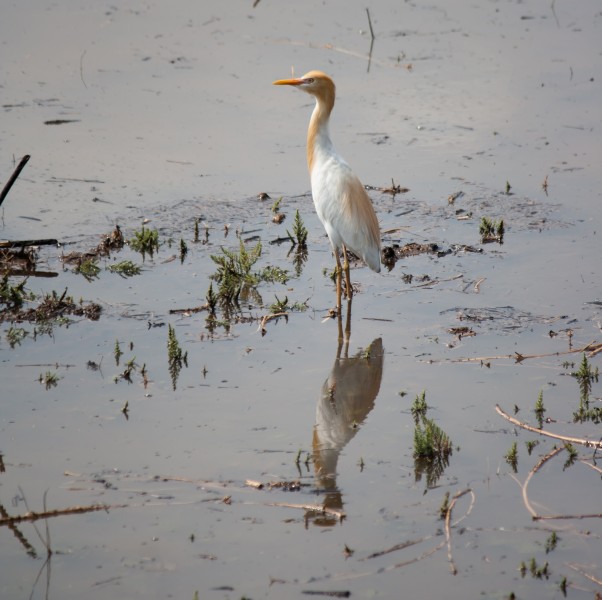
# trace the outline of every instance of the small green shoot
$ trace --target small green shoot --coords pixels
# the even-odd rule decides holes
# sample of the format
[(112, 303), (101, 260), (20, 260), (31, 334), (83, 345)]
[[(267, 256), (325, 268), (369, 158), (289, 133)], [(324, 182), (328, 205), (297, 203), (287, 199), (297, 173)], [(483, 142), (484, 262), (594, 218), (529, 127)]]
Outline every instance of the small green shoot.
[(14, 349), (16, 345), (20, 345), (22, 341), (29, 333), (28, 331), (23, 328), (19, 327), (10, 326), (6, 333), (6, 338), (11, 348)]
[(183, 238), (180, 239), (179, 252), (179, 257), (182, 265), (188, 253), (188, 248), (186, 243)]
[(514, 473), (517, 473), (518, 460), (517, 443), (514, 441), (510, 449), (506, 454), (504, 458), (507, 463), (512, 467)]
[(598, 382), (599, 376), (598, 366), (594, 369), (590, 366), (585, 353), (584, 353), (578, 370), (570, 374), (578, 381), (580, 392), (580, 402), (578, 410), (573, 415), (574, 422), (582, 422), (589, 421), (598, 424), (602, 421), (602, 407), (598, 406), (594, 407), (590, 407), (590, 397), (593, 383)]
[(199, 218), (195, 218), (194, 223), (194, 232), (193, 243), (198, 243), (199, 241)]
[(540, 566), (537, 563), (536, 559), (533, 557), (529, 564), (529, 570), (532, 577), (538, 579), (549, 578), (549, 574), (548, 562), (544, 563), (544, 565)]
[(562, 580), (559, 583), (559, 587), (564, 597), (568, 596), (567, 595), (567, 588), (568, 582), (566, 576), (563, 576)]
[(135, 251), (140, 253), (144, 260), (146, 253), (152, 258), (155, 252), (157, 252), (159, 248), (159, 235), (156, 229), (152, 230), (146, 229), (143, 224), (141, 229), (134, 232), (133, 236), (129, 241), (130, 247)]
[(115, 341), (114, 350), (114, 356), (117, 367), (119, 365), (120, 357), (122, 356), (123, 352), (121, 351), (120, 344), (118, 340)]
[(526, 441), (525, 444), (527, 448), (528, 455), (531, 456), (533, 449), (539, 444), (539, 440), (529, 440), (531, 441)]
[(308, 232), (304, 225), (298, 209), (297, 208), (295, 215), (293, 226), (293, 235), (287, 229), (287, 234), (291, 241), (292, 245), (290, 253), (294, 250), (293, 264), (298, 278), (301, 274), (303, 267), (308, 255), (307, 242)]
[(414, 419), (415, 425), (418, 425), (421, 418), (425, 418), (428, 408), (425, 398), (425, 391), (423, 391), (421, 395), (416, 397), (411, 408), (411, 413)]
[(301, 217), (298, 208), (295, 214), (293, 225), (293, 236), (287, 229), (287, 233), (292, 242), (293, 246), (296, 246), (298, 251), (307, 249), (307, 242), (308, 232), (305, 226)]
[(44, 374), (40, 374), (39, 378), (39, 382), (45, 385), (46, 390), (50, 389), (57, 386), (60, 378), (57, 374), (48, 371)]
[(208, 291), (206, 295), (207, 306), (209, 310), (210, 314), (214, 316), (218, 300), (218, 299), (213, 289), (213, 285), (211, 281)]
[(281, 195), (281, 197), (274, 201), (274, 202), (271, 208), (271, 212), (275, 214), (279, 213), (281, 201), (282, 201), (283, 197)]
[(170, 323), (168, 326), (168, 340), (167, 344), (168, 352), (168, 359), (169, 371), (171, 376), (173, 389), (175, 392), (179, 375), (179, 374), (183, 366), (188, 367), (187, 358), (187, 352), (183, 352), (176, 337), (175, 330)]
[(546, 411), (543, 401), (543, 391), (540, 391), (535, 406), (534, 411), (538, 424), (540, 430), (543, 426), (544, 414)]
[(578, 452), (571, 443), (565, 442), (565, 450), (567, 451), (568, 455), (567, 459), (564, 464), (563, 470), (565, 470), (574, 464), (578, 458)]
[(545, 549), (547, 555), (551, 551), (555, 550), (558, 542), (558, 537), (555, 531), (553, 531), (547, 539), (545, 543)]

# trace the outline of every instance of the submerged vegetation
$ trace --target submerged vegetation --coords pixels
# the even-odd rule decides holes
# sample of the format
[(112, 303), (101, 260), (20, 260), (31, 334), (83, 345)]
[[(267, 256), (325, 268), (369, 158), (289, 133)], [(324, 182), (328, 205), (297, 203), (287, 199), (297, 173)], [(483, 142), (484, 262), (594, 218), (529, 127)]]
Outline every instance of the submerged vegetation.
[(424, 390), (421, 395), (416, 397), (412, 406), (411, 411), (415, 423), (414, 436), (414, 446), (413, 455), (415, 462), (415, 480), (420, 482), (423, 472), (426, 476), (427, 489), (434, 487), (448, 465), (452, 450), (452, 442), (444, 431), (431, 419), (427, 417), (427, 407)]
[[(102, 310), (99, 304), (93, 303), (85, 303), (82, 298), (76, 303), (66, 288), (60, 295), (55, 290), (38, 296), (25, 289), (26, 279), (15, 285), (10, 284), (6, 275), (0, 281), (0, 323), (4, 321), (19, 322), (32, 322), (45, 327), (55, 324), (63, 324), (68, 322), (68, 316), (79, 316), (95, 320), (99, 318)], [(25, 305), (37, 302), (36, 306), (29, 307)], [(25, 335), (20, 335), (22, 340)]]
[(488, 217), (482, 217), (479, 227), (479, 231), (481, 239), (481, 243), (488, 243), (495, 242), (502, 244), (504, 240), (504, 234), (505, 232), (503, 219), (496, 222)]
[(229, 308), (233, 307), (238, 308), (241, 300), (246, 302), (253, 297), (258, 304), (262, 304), (261, 298), (256, 292), (256, 286), (261, 282), (275, 282), (286, 283), (288, 279), (288, 271), (276, 267), (268, 266), (259, 271), (251, 271), (261, 255), (263, 249), (260, 241), (249, 251), (241, 239), (238, 253), (234, 251), (221, 247), (222, 255), (211, 255), (211, 259), (217, 266), (217, 270), (211, 277), (218, 285), (217, 293), (213, 293), (212, 286), (207, 299), (209, 305), (215, 307), (218, 303), (223, 307)]
[(141, 274), (141, 267), (129, 260), (125, 260), (108, 266), (107, 268), (110, 272), (119, 274), (121, 277), (126, 278), (132, 277)]
[(168, 339), (167, 343), (168, 355), (168, 365), (172, 383), (172, 387), (174, 391), (176, 390), (178, 377), (183, 366), (188, 367), (188, 353), (182, 351), (182, 350), (176, 336), (174, 327), (170, 324), (168, 326)]
[(159, 235), (157, 229), (147, 229), (142, 225), (141, 229), (133, 232), (133, 237), (129, 240), (129, 244), (132, 249), (142, 255), (143, 261), (147, 253), (152, 258), (159, 248)]

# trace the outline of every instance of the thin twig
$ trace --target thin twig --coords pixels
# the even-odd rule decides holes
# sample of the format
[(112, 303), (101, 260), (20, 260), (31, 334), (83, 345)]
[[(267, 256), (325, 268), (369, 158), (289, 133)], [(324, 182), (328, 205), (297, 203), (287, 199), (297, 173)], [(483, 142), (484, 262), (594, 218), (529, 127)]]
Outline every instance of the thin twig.
[(84, 78), (83, 71), (83, 60), (86, 54), (87, 50), (84, 50), (80, 57), (80, 78), (86, 89), (87, 85)]
[(369, 9), (367, 8), (366, 7), (366, 11), (368, 19), (371, 36), (371, 41), (368, 58), (367, 72), (369, 73), (371, 65), (372, 60), (372, 56), (375, 38), (375, 37), (371, 21)]
[(257, 331), (261, 331), (262, 337), (267, 332), (266, 325), (270, 320), (275, 319), (280, 317), (284, 317), (288, 320), (288, 312), (281, 312), (277, 313), (266, 315), (261, 319), (260, 324)]
[(383, 571), (387, 571), (391, 569), (395, 569), (404, 567), (419, 561), (430, 556), (445, 546), (445, 541), (442, 541), (441, 543), (429, 550), (423, 553), (417, 557), (398, 563), (390, 567), (383, 569)]
[(472, 491), (470, 488), (464, 490), (455, 494), (452, 499), (447, 509), (445, 516), (445, 532), (448, 551), (448, 559), (450, 566), (450, 571), (453, 575), (457, 575), (457, 569), (454, 562), (452, 555), (451, 544), (451, 537), (450, 524), (452, 511), (455, 504), (459, 498)]
[(568, 515), (563, 514), (559, 515), (538, 515), (533, 517), (533, 521), (548, 520), (570, 520), (574, 519), (578, 520), (581, 519), (598, 518), (602, 518), (602, 513), (590, 513), (592, 514)]
[(593, 341), (580, 348), (577, 348), (564, 351), (540, 354), (526, 355), (516, 352), (515, 354), (477, 357), (466, 357), (455, 359), (430, 359), (425, 362), (434, 363), (441, 363), (446, 362), (451, 363), (474, 362), (485, 362), (502, 359), (514, 359), (518, 364), (527, 359), (542, 358), (587, 352), (589, 357), (592, 357), (601, 352), (602, 352), (602, 343)]
[(599, 467), (589, 462), (588, 460), (584, 459), (579, 459), (579, 463), (580, 462), (595, 470), (602, 475), (602, 468)]
[(516, 419), (504, 411), (496, 404), (495, 411), (510, 422), (519, 427), (548, 437), (561, 440), (565, 442), (579, 444), (588, 447), (593, 447), (602, 449), (602, 440), (595, 441), (556, 434), (551, 432), (528, 425)]
[(369, 10), (370, 9), (366, 8), (366, 11), (369, 24), (369, 27), (371, 35), (371, 39), (374, 40), (375, 40), (375, 35), (374, 33)]
[(411, 540), (401, 543), (395, 545), (391, 547), (384, 550), (375, 552), (359, 560), (367, 560), (379, 557), (390, 553), (395, 552), (420, 543), (432, 539), (433, 535), (428, 535), (423, 537), (416, 540)]
[(2, 205), (3, 201), (18, 177), (20, 173), (30, 159), (30, 155), (25, 155), (21, 160), (14, 171), (12, 175), (0, 193), (0, 205)]
[[(102, 510), (106, 511), (117, 508), (124, 508), (129, 505), (124, 504), (119, 505), (100, 505), (78, 506), (71, 507), (64, 509), (58, 509), (47, 511), (37, 513), (37, 512), (30, 511), (24, 514), (6, 518), (0, 518), (0, 526), (24, 522), (34, 522), (40, 519), (45, 519), (53, 517), (64, 516), (75, 514), (80, 514)], [(44, 542), (43, 538), (40, 535), (40, 539)]]
[(527, 489), (531, 479), (540, 468), (549, 460), (564, 450), (564, 447), (557, 447), (541, 459), (530, 471), (522, 486), (522, 493), (524, 504), (534, 520), (539, 517), (536, 512), (532, 507), (528, 497)]
[[(11, 530), (13, 534), (24, 547), (28, 555), (32, 556), (33, 558), (37, 558), (37, 553), (34, 547), (27, 539), (23, 533), (12, 523), (8, 522), (7, 525)], [(0, 517), (3, 519), (10, 519), (10, 516), (2, 504), (0, 504)]]
[(320, 514), (329, 514), (335, 516), (341, 520), (342, 520), (346, 517), (346, 513), (344, 511), (333, 509), (317, 504), (304, 504), (282, 503), (268, 503), (267, 506), (271, 506), (289, 508), (300, 509)]
[(599, 579), (585, 572), (581, 567), (581, 566), (574, 563), (566, 563), (568, 567), (576, 571), (593, 582), (601, 586), (602, 586), (602, 580)]

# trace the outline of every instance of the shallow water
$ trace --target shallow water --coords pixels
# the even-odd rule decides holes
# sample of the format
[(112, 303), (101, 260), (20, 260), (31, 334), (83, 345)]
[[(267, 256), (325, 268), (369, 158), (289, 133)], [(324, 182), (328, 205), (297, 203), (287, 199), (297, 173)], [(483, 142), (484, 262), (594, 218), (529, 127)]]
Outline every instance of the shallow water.
[[(569, 598), (590, 598), (601, 587), (583, 574), (602, 579), (600, 518), (532, 521), (520, 487), (555, 441), (514, 427), (495, 412), (495, 404), (534, 426), (533, 406), (542, 390), (549, 430), (571, 437), (599, 439), (600, 425), (571, 423), (580, 398), (577, 381), (568, 375), (583, 355), (561, 354), (600, 339), (600, 288), (600, 24), (598, 3), (505, 2), (368, 5), (376, 36), (368, 73), (370, 40), (365, 7), (339, 2), (270, 5), (263, 0), (253, 10), (251, 3), (185, 2), (140, 5), (11, 3), (0, 22), (2, 46), (0, 146), (1, 180), (6, 181), (22, 154), (33, 155), (2, 207), (2, 239), (57, 237), (65, 248), (41, 248), (39, 268), (59, 273), (56, 279), (29, 278), (26, 287), (37, 295), (54, 289), (103, 306), (97, 323), (80, 318), (34, 337), (34, 324), (21, 324), (28, 337), (11, 349), (4, 322), (1, 337), (0, 505), (10, 515), (42, 510), (45, 490), (47, 509), (106, 504), (114, 509), (48, 518), (52, 560), (30, 522), (0, 529), (0, 592), (1, 597), (132, 598), (295, 598), (306, 592), (348, 592), (358, 598), (562, 597), (559, 582), (567, 577)], [(292, 64), (298, 74), (319, 67), (335, 76), (339, 92), (331, 129), (336, 144), (366, 184), (381, 188), (394, 180), (411, 191), (394, 197), (372, 190), (385, 245), (413, 242), (472, 246), (483, 251), (414, 256), (378, 275), (360, 267), (351, 273), (360, 290), (353, 300), (349, 347), (339, 346), (337, 321), (324, 318), (334, 301), (333, 285), (323, 273), (334, 261), (312, 207), (302, 145), (311, 106), (306, 97), (269, 85), (289, 73)], [(208, 333), (204, 313), (169, 313), (203, 304), (215, 265), (209, 257), (256, 235), (264, 245), (260, 263), (294, 270), (289, 244), (269, 244), (290, 229), (297, 207), (309, 232), (309, 256), (300, 275), (283, 284), (262, 284), (242, 314), (250, 320)], [(599, 513), (600, 473), (580, 461), (564, 470), (565, 450), (532, 475), (527, 497), (539, 514), (577, 515)], [(117, 222), (129, 239), (145, 218), (163, 243), (152, 260), (127, 248), (100, 261), (101, 275), (91, 283), (61, 263), (61, 253), (92, 248)], [(414, 462), (412, 402), (423, 390), (432, 417), (453, 442), (454, 451), (438, 480), (430, 483)], [(189, 358), (173, 387), (167, 360), (168, 323)], [(259, 330), (259, 321), (276, 297), (308, 306)], [(480, 217), (505, 219), (505, 244), (479, 244)], [(126, 258), (142, 265), (142, 275), (125, 280), (103, 268)], [(470, 488), (452, 508), (449, 552), (440, 504)], [(549, 562), (550, 578), (521, 577), (519, 565)], [(131, 383), (119, 378), (129, 360), (147, 368), (149, 384), (135, 371)], [(300, 481), (300, 490), (248, 487), (246, 480), (268, 483)], [(208, 226), (208, 243), (193, 243), (194, 219)], [(503, 458), (516, 440), (519, 458), (516, 476)], [(58, 385), (47, 390), (37, 379), (48, 370), (59, 375)], [(284, 224), (273, 225), (271, 206), (280, 195)], [(458, 339), (449, 328), (469, 325), (477, 335)], [(559, 539), (556, 549), (546, 554), (545, 543), (554, 530)], [(181, 237), (190, 250), (182, 263), (177, 256)], [(593, 383), (592, 402), (599, 407), (600, 383)], [(327, 506), (331, 513), (309, 512), (308, 505)], [(518, 363), (511, 357), (516, 353), (538, 356)], [(590, 460), (593, 450), (578, 446), (579, 456)], [(73, 119), (72, 124), (44, 125), (54, 119)], [(530, 457), (524, 442), (539, 439)], [(258, 192), (268, 192), (273, 200), (257, 201)], [(116, 340), (123, 354), (116, 365)]]

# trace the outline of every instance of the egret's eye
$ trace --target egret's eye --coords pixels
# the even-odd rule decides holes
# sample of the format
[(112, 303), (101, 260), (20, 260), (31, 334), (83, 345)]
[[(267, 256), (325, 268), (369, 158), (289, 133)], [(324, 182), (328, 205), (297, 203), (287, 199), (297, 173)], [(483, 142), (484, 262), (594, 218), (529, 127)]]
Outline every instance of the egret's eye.
[(305, 78), (305, 83), (310, 84), (314, 82), (314, 78), (307, 78), (306, 80)]

